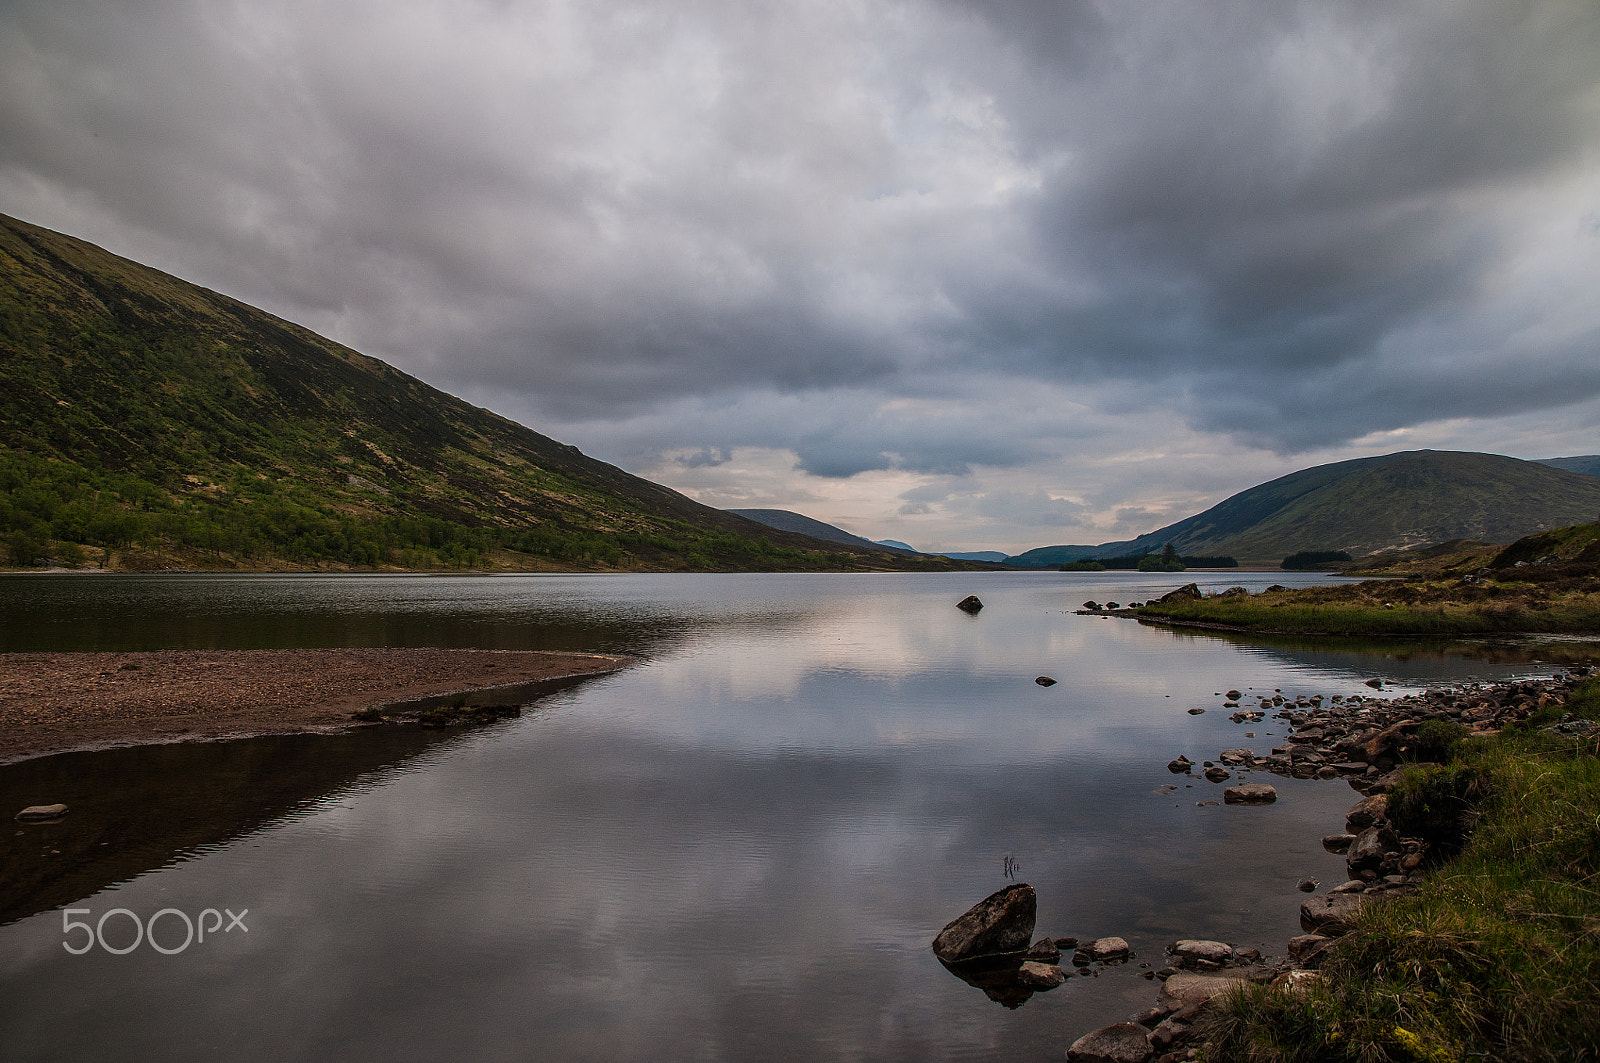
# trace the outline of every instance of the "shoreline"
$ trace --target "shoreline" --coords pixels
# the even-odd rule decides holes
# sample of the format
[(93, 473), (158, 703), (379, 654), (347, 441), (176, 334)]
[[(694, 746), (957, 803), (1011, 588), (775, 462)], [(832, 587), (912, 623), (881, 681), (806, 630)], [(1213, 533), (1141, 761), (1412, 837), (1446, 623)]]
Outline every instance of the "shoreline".
[(627, 666), (632, 659), (617, 655), (473, 649), (315, 649), (0, 653), (0, 765), (59, 753), (121, 746), (219, 740), (267, 734), (337, 733), (372, 724), (355, 717), (360, 710), (603, 675)]

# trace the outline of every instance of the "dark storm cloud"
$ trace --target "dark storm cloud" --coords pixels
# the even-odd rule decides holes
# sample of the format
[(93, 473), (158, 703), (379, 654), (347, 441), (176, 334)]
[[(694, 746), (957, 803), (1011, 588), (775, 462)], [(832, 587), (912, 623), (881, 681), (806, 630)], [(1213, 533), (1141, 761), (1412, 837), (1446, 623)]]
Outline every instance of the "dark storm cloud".
[(1176, 424), (1287, 454), (1422, 422), (1551, 410), (1600, 395), (1596, 149), (1600, 144), (1600, 9), (1588, 0), (1177, 4), (956, 2), (791, 5), (707, 0), (678, 4), (260, 2), (22, 2), (0, 11), (0, 209), (64, 229), (292, 317), (544, 430), (572, 432), (609, 457), (679, 451), (684, 468), (718, 468), (741, 446), (786, 447), (814, 477), (887, 470), (946, 476), (1060, 460), (1094, 419), (1077, 410), (1014, 413), (1042, 383), (1142, 417), (1126, 438), (1162, 441)]

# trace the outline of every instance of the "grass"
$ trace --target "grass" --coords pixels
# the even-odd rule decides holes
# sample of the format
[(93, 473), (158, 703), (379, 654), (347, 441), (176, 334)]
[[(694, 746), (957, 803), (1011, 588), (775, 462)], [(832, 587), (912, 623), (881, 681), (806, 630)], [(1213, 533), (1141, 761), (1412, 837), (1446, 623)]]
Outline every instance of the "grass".
[(1264, 592), (1256, 595), (1148, 605), (1137, 611), (1141, 617), (1177, 623), (1216, 625), (1233, 630), (1356, 636), (1373, 635), (1479, 635), (1521, 633), (1578, 634), (1600, 632), (1600, 577), (1583, 577), (1558, 585), (1513, 581), (1465, 583), (1460, 580), (1420, 582), (1367, 581), (1357, 585)]
[(1600, 738), (1559, 738), (1538, 730), (1567, 711), (1586, 719), (1600, 719), (1600, 680), (1590, 680), (1562, 707), (1548, 707), (1527, 724), (1492, 737), (1453, 740), (1453, 761), (1440, 769), (1412, 769), (1390, 800), (1396, 824), (1411, 833), (1471, 831), (1459, 853), (1433, 868), (1419, 893), (1362, 911), (1354, 930), (1331, 949), (1318, 987), (1299, 995), (1272, 986), (1252, 986), (1219, 1003), (1212, 1018), (1206, 1060), (1245, 1063), (1400, 1063), (1489, 1060), (1565, 1063), (1600, 1060)]

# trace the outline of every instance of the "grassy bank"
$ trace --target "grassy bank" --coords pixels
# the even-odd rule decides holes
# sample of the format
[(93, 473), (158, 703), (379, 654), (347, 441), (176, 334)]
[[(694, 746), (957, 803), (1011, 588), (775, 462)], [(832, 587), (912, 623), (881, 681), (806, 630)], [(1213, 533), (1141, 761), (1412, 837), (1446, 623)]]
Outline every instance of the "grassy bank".
[(1578, 578), (1565, 587), (1526, 581), (1464, 582), (1460, 580), (1420, 582), (1366, 581), (1358, 585), (1271, 591), (1256, 594), (1151, 604), (1136, 611), (1140, 618), (1180, 624), (1203, 624), (1231, 630), (1332, 635), (1478, 635), (1519, 633), (1600, 634), (1600, 579)]
[(1391, 817), (1403, 832), (1431, 838), (1436, 853), (1456, 852), (1433, 868), (1417, 894), (1363, 909), (1355, 930), (1334, 944), (1312, 989), (1298, 994), (1281, 987), (1256, 986), (1218, 1006), (1204, 1058), (1214, 1061), (1344, 1061), (1366, 1063), (1430, 1061), (1579, 1061), (1600, 1059), (1600, 735), (1572, 738), (1540, 730), (1565, 714), (1600, 720), (1600, 680), (1589, 680), (1562, 706), (1550, 706), (1520, 728), (1454, 742), (1443, 767), (1411, 770), (1391, 798)]

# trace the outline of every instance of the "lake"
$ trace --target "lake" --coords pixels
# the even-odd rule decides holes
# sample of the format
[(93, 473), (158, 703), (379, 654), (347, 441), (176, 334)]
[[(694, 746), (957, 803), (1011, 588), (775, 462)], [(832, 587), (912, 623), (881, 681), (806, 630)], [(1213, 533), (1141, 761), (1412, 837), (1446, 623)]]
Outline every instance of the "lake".
[[(19, 1060), (1058, 1060), (1075, 1037), (1153, 1003), (1164, 947), (1177, 937), (1216, 937), (1279, 957), (1298, 928), (1299, 878), (1343, 881), (1343, 861), (1319, 847), (1358, 796), (1345, 783), (1270, 778), (1281, 796), (1271, 807), (1214, 806), (1222, 787), (1166, 772), (1168, 759), (1281, 743), (1280, 723), (1231, 724), (1219, 691), (1373, 695), (1365, 680), (1381, 677), (1397, 690), (1558, 670), (1409, 646), (1388, 654), (1355, 644), (1251, 642), (1073, 614), (1085, 599), (1146, 600), (1192, 578), (1209, 588), (1326, 582), (1329, 578), (1281, 573), (970, 573), (966, 574), (473, 576), (0, 576), (0, 650), (424, 646), (615, 651), (639, 657), (637, 665), (535, 701), (519, 719), (463, 732), (403, 728), (67, 754), (0, 767), (0, 809), (62, 800), (74, 808), (61, 822), (6, 830), (6, 924), (0, 927), (0, 1055)], [(1039, 892), (1038, 936), (1125, 936), (1136, 958), (1006, 1008), (944, 970), (928, 948), (939, 927), (1007, 882), (1007, 857)], [(954, 608), (970, 592), (987, 604), (975, 617)]]

